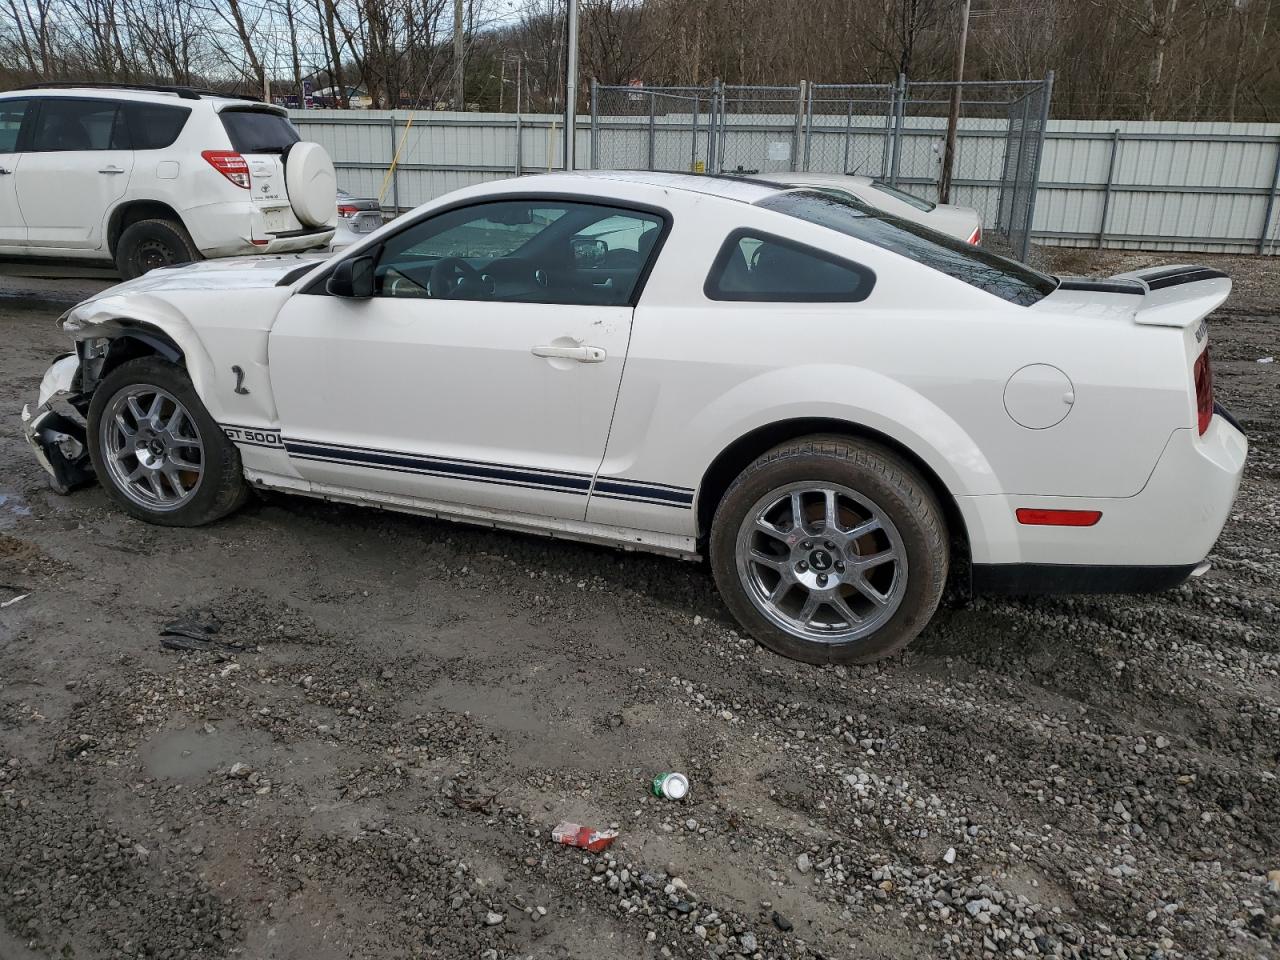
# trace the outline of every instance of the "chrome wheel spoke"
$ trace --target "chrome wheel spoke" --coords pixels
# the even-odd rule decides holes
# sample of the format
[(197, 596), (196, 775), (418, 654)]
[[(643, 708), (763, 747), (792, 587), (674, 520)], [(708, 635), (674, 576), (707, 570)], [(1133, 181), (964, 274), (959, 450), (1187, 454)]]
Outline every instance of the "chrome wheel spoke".
[(803, 505), (801, 492), (797, 491), (791, 494), (790, 501), (790, 505), (792, 520), (792, 529), (804, 531), (805, 527), (803, 513)]
[(789, 565), (789, 560), (785, 557), (779, 557), (768, 555), (757, 549), (752, 549), (750, 555), (752, 561), (778, 571), (783, 571), (787, 569)]
[(842, 616), (851, 627), (862, 622), (864, 618), (855, 613), (845, 597), (836, 594), (829, 601), (830, 604), (840, 616)]
[(845, 534), (847, 540), (851, 543), (867, 535), (875, 532), (881, 529), (881, 525), (879, 519), (873, 518), (862, 523), (856, 526)]
[(824, 510), (825, 530), (828, 532), (839, 532), (837, 496), (836, 491), (832, 489), (827, 489), (823, 491), (824, 495)]
[(123, 414), (118, 412), (114, 416), (113, 420), (117, 428), (125, 439), (130, 439), (136, 435), (136, 428), (130, 427), (127, 422)]
[(813, 619), (823, 602), (816, 594), (809, 592), (797, 618), (803, 624), (809, 624)]
[(158, 427), (161, 421), (160, 416), (163, 408), (164, 396), (161, 392), (156, 392), (147, 414), (147, 419)]
[(769, 595), (770, 603), (776, 604), (780, 603), (795, 585), (794, 581), (785, 576), (777, 583)]
[(863, 570), (871, 569), (893, 561), (897, 558), (896, 553), (890, 549), (873, 554), (851, 558), (849, 562), (854, 565)]
[(883, 606), (888, 603), (889, 596), (881, 593), (877, 590), (863, 577), (854, 577), (851, 582), (854, 587), (864, 596), (878, 606)]
[(785, 542), (787, 533), (779, 529), (762, 517), (757, 517), (753, 528), (760, 533), (779, 541)]
[(169, 461), (172, 466), (178, 470), (189, 472), (194, 472), (198, 474), (202, 474), (203, 470), (202, 464), (194, 462), (175, 456), (171, 456)]
[(128, 409), (133, 416), (136, 424), (141, 425), (146, 419), (146, 415), (137, 396), (129, 396), (126, 401)]

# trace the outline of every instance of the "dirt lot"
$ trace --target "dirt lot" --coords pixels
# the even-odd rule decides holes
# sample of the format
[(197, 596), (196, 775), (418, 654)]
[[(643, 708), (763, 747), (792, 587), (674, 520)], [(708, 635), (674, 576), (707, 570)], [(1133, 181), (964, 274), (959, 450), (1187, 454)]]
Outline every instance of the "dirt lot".
[[(700, 566), (277, 497), (260, 501), (228, 521), (196, 532), (147, 527), (110, 508), (97, 490), (54, 497), (19, 438), (16, 413), (65, 339), (51, 321), (83, 289), (68, 281), (0, 280), (0, 601), (27, 595), (0, 610), (0, 957), (548, 958), (1049, 956), (1114, 957), (1277, 956), (1280, 947), (1280, 846), (1280, 364), (1276, 309), (1280, 264), (1232, 260), (1242, 291), (1212, 323), (1219, 397), (1244, 421), (1254, 447), (1238, 506), (1204, 579), (1159, 596), (1006, 601), (953, 599), (909, 654), (874, 668), (806, 668), (763, 653), (738, 635)], [(160, 648), (158, 629), (178, 614), (217, 619), (237, 651), (180, 654)], [(621, 837), (606, 855), (587, 855), (551, 844), (547, 833), (562, 818), (618, 829)], [(680, 805), (645, 797), (646, 780), (668, 768), (688, 773), (693, 794)], [(1144, 262), (1131, 254), (1098, 259), (1062, 254), (1072, 272), (1111, 272)]]

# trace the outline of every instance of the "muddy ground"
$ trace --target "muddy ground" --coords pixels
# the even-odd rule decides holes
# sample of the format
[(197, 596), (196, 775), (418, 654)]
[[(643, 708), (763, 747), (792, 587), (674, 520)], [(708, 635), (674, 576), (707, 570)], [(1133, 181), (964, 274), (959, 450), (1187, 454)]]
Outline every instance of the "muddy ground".
[[(969, 957), (1254, 957), (1280, 952), (1280, 826), (1280, 365), (1256, 362), (1280, 354), (1275, 262), (1217, 259), (1246, 282), (1211, 325), (1219, 395), (1248, 429), (1253, 449), (1239, 502), (1205, 578), (1156, 597), (951, 601), (908, 654), (876, 667), (815, 669), (761, 652), (737, 633), (701, 566), (272, 496), (207, 530), (157, 529), (124, 517), (96, 490), (55, 497), (19, 438), (16, 413), (65, 339), (51, 320), (84, 290), (69, 280), (0, 282), (0, 602), (26, 595), (0, 609), (0, 957), (366, 958)], [(159, 628), (179, 615), (221, 622), (224, 651), (180, 654), (160, 647)], [(620, 831), (606, 855), (555, 846), (548, 831), (563, 818)], [(647, 779), (670, 768), (688, 773), (693, 794), (679, 805), (646, 797)], [(1106, 273), (1173, 258), (1071, 255), (1070, 271)]]

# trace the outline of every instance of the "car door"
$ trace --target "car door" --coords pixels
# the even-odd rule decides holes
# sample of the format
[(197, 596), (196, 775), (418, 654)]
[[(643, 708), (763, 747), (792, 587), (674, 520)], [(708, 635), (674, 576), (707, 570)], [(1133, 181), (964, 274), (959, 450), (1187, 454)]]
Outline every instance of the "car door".
[[(293, 296), (281, 312), (270, 336), (269, 366), (286, 448), (299, 473), (312, 483), (412, 497), (474, 508), (580, 520), (585, 516), (587, 495), (604, 451), (629, 340), (633, 307), (645, 273), (641, 270), (600, 276), (582, 262), (584, 250), (599, 250), (589, 229), (611, 217), (634, 220), (632, 235), (665, 232), (668, 220), (661, 211), (628, 209), (569, 199), (536, 197), (482, 202), (447, 210), (411, 224), (384, 241), (374, 253), (375, 296), (365, 300), (334, 296), (321, 289)], [(647, 244), (646, 257), (656, 256), (657, 241)]]
[(21, 159), (19, 140), (29, 101), (24, 98), (0, 99), (0, 247), (17, 247), (25, 244), (27, 232), (18, 199), (16, 172)]
[(30, 143), (14, 176), (31, 248), (95, 250), (103, 246), (106, 213), (126, 191), (134, 162), (120, 103), (111, 100), (58, 97), (38, 98)]

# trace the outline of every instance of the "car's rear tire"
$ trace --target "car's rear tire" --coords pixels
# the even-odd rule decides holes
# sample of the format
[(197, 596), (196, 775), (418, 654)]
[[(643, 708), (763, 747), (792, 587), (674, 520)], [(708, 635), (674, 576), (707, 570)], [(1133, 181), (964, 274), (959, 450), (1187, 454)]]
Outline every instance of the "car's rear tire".
[(93, 467), (108, 497), (130, 515), (152, 523), (170, 526), (198, 526), (217, 520), (241, 506), (248, 495), (239, 451), (203, 406), (184, 369), (158, 357), (145, 357), (125, 362), (105, 376), (94, 393), (88, 413), (88, 446)]
[(167, 219), (149, 219), (132, 223), (124, 230), (116, 244), (115, 260), (118, 271), (124, 280), (134, 279), (152, 269), (200, 260), (201, 256), (186, 228), (179, 222)]
[(944, 515), (929, 484), (908, 462), (880, 444), (838, 436), (812, 436), (791, 441), (769, 451), (747, 467), (727, 489), (716, 510), (710, 534), (710, 560), (717, 585), (730, 611), (762, 645), (786, 657), (811, 663), (858, 664), (889, 656), (909, 644), (930, 620), (942, 596), (950, 556)]

